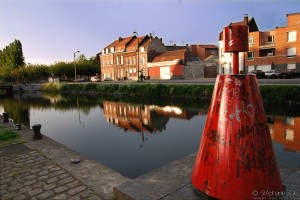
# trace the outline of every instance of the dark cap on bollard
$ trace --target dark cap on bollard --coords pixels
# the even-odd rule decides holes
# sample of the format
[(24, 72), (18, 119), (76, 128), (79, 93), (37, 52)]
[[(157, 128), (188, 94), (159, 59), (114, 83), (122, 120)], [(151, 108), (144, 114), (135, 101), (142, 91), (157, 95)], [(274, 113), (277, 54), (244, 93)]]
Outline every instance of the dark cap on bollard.
[(41, 127), (41, 124), (36, 124), (32, 126), (33, 132), (34, 132), (33, 137), (34, 140), (38, 140), (42, 139), (43, 136), (42, 135), (40, 131)]
[(3, 114), (3, 123), (8, 123), (9, 121), (9, 114), (10, 113), (6, 112), (1, 113)]

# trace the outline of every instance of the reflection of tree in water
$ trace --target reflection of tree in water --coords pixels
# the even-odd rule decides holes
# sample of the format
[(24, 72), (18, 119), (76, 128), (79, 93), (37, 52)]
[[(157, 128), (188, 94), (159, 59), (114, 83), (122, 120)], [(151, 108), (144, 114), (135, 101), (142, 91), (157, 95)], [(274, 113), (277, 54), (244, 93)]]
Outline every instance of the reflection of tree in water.
[(8, 112), (10, 116), (9, 117), (14, 120), (14, 123), (17, 123), (22, 124), (26, 126), (29, 126), (30, 124), (30, 119), (29, 115), (30, 115), (29, 111), (29, 107), (27, 103), (24, 104), (24, 102), (16, 101), (3, 101), (5, 102), (1, 102), (5, 112)]
[(166, 124), (168, 123), (169, 119), (169, 118), (158, 114), (156, 111), (152, 110), (150, 112), (150, 123), (153, 128), (154, 134), (156, 131), (163, 132), (161, 131), (166, 130)]

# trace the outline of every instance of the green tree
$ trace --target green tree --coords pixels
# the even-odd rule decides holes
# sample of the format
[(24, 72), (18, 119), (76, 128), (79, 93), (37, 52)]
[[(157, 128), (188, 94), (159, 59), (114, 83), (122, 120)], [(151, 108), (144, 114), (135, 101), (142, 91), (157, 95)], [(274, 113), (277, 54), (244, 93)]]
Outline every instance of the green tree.
[(0, 54), (0, 78), (3, 78), (7, 80), (5, 81), (12, 81), (13, 77), (12, 75), (14, 70), (20, 67), (24, 67), (25, 63), (24, 62), (24, 58), (22, 49), (22, 45), (20, 41), (16, 39), (15, 40), (15, 41), (11, 43), (2, 50)]
[(23, 55), (22, 46), (21, 42), (19, 40), (15, 39), (15, 41), (6, 46), (1, 53), (1, 65), (2, 67), (6, 67), (12, 69), (17, 68), (21, 66), (24, 66), (24, 59)]

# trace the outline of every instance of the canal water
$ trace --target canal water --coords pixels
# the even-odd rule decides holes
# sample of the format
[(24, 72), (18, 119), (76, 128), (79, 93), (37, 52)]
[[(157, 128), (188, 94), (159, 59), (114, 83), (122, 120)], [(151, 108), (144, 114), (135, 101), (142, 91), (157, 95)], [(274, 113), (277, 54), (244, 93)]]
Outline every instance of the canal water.
[[(35, 124), (42, 124), (41, 133), (84, 155), (105, 165), (127, 177), (134, 178), (168, 163), (188, 155), (198, 150), (209, 104), (200, 102), (185, 102), (145, 101), (134, 99), (107, 99), (96, 96), (44, 96), (40, 94), (28, 95), (17, 95), (0, 99), (0, 113), (9, 112), (11, 117), (15, 122), (30, 127)], [(300, 166), (300, 111), (299, 107), (265, 105), (271, 135), (277, 159), (279, 163), (296, 166)]]

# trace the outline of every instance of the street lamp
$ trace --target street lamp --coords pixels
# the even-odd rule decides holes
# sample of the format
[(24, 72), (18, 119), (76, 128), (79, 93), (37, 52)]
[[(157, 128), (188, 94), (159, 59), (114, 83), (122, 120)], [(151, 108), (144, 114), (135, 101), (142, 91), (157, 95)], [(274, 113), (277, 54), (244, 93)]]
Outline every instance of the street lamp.
[(133, 34), (136, 34), (137, 40), (137, 77), (139, 81), (139, 41), (138, 32), (134, 31)]
[(77, 76), (76, 71), (76, 67), (75, 54), (80, 52), (79, 51), (79, 50), (75, 52), (74, 53), (74, 64), (75, 76), (74, 74), (75, 78), (74, 76), (74, 81), (77, 82)]

